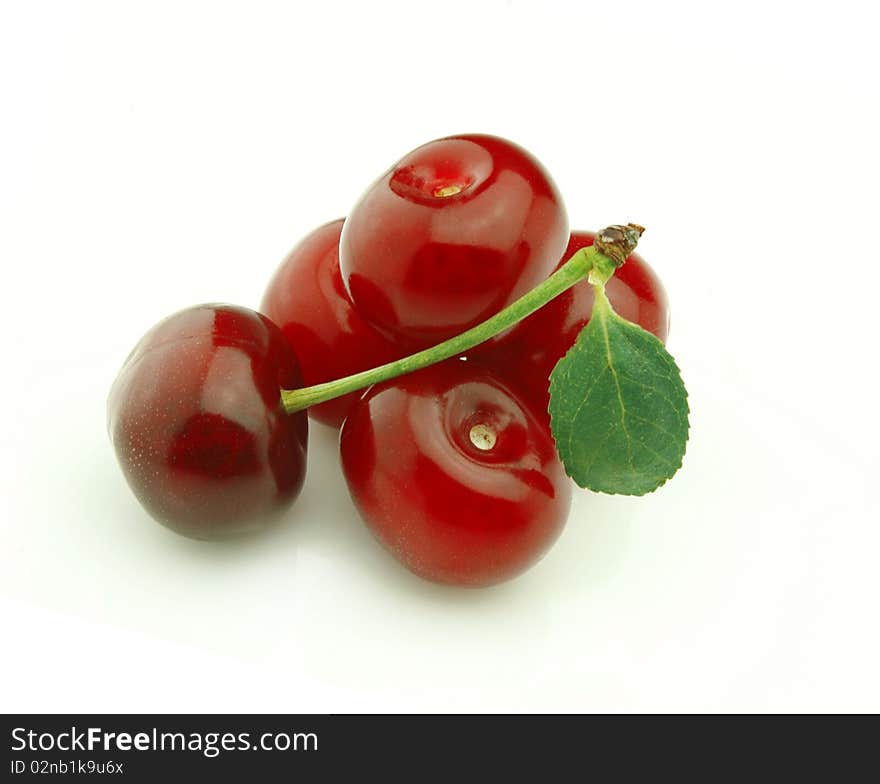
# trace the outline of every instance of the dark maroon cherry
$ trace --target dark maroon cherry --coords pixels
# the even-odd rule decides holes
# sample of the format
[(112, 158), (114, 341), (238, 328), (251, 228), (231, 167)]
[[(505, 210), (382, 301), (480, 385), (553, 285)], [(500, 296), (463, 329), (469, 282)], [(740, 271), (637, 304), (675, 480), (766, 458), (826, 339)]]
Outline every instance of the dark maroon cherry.
[(343, 280), (359, 313), (379, 330), (407, 348), (424, 348), (453, 336), (481, 322), (538, 284), (551, 272), (568, 240), (567, 218), (561, 197), (549, 174), (531, 154), (505, 139), (483, 135), (462, 135), (429, 142), (405, 156), (368, 189), (346, 219), (340, 242), (340, 261)]
[(430, 580), (461, 586), (483, 586), (511, 578), (535, 563), (556, 540), (567, 518), (572, 487), (559, 460), (548, 428), (506, 384), (482, 366), (454, 359), (371, 388), (354, 407), (343, 425), (340, 438), (342, 465), (353, 500), (365, 522), (386, 548), (411, 571)]
[[(406, 353), (372, 328), (353, 307), (340, 276), (338, 248), (343, 221), (337, 220), (318, 228), (300, 242), (280, 265), (265, 292), (260, 310), (281, 328), (295, 350), (300, 363), (304, 386), (308, 386), (344, 377), (397, 359)], [(362, 395), (361, 390), (309, 408), (309, 416), (325, 424), (339, 428), (353, 403)]]
[(111, 440), (128, 483), (139, 501), (155, 519), (181, 534), (200, 539), (220, 538), (258, 528), (277, 518), (299, 494), (306, 470), (307, 420), (304, 414), (287, 415), (282, 408), (279, 389), (302, 386), (297, 359), (281, 330), (266, 317), (246, 309), (228, 305), (203, 305), (184, 310), (160, 322), (141, 339), (122, 367), (108, 399), (108, 423)]
[[(556, 364), (572, 346), (579, 332), (588, 322), (592, 314), (594, 292), (590, 282), (582, 281), (566, 291), (505, 333), (482, 344), (468, 353), (469, 357), (493, 369), (505, 378), (511, 379), (534, 407), (546, 418), (549, 402), (549, 376)], [(669, 311), (667, 295), (658, 276), (639, 255), (631, 254), (606, 285), (606, 294), (618, 314), (653, 334), (665, 343), (669, 328)], [(579, 249), (593, 245), (595, 234), (591, 232), (573, 232), (568, 245), (557, 268)]]

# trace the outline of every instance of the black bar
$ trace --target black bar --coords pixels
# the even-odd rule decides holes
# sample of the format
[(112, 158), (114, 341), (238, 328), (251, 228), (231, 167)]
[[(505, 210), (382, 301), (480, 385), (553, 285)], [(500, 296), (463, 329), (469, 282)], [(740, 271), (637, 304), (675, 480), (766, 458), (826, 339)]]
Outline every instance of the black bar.
[[(77, 776), (106, 781), (173, 781), (217, 775), (234, 781), (315, 780), (332, 774), (370, 781), (404, 780), (417, 784), (440, 775), (461, 784), (474, 780), (476, 770), (493, 772), (492, 781), (509, 772), (517, 782), (528, 768), (538, 774), (536, 780), (552, 782), (587, 778), (605, 781), (649, 773), (651, 778), (694, 772), (709, 782), (722, 773), (765, 777), (774, 772), (789, 781), (795, 770), (807, 767), (816, 775), (831, 758), (830, 780), (840, 780), (840, 775), (874, 769), (875, 721), (860, 723), (837, 735), (845, 744), (843, 751), (829, 743), (829, 734), (803, 717), (760, 717), (761, 727), (752, 727), (753, 717), (682, 717), (446, 715), (401, 716), (389, 715), (13, 715), (2, 715), (2, 758), (0, 778), (9, 781)], [(762, 726), (786, 722), (787, 727)]]

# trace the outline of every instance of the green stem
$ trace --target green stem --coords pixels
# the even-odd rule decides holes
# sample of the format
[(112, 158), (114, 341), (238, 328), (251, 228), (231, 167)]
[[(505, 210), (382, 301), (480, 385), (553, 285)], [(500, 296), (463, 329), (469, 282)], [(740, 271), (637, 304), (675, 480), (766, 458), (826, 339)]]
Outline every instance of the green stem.
[(300, 389), (281, 390), (282, 403), (288, 413), (296, 412), (377, 383), (397, 377), (462, 354), (517, 323), (578, 282), (589, 276), (594, 267), (604, 278), (607, 271), (613, 272), (613, 262), (591, 246), (577, 251), (557, 271), (535, 288), (484, 322), (440, 344), (398, 360), (340, 379)]

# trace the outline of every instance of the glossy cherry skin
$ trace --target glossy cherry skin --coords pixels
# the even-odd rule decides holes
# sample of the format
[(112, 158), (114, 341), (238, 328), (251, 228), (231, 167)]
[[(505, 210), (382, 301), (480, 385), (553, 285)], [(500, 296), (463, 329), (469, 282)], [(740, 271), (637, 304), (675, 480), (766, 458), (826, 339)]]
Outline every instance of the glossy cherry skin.
[(411, 349), (431, 346), (483, 321), (546, 278), (555, 265), (568, 239), (567, 217), (559, 191), (540, 163), (523, 149), (506, 140), (486, 135), (463, 135), (433, 141), (404, 156), (368, 189), (346, 219), (340, 242), (340, 263), (344, 283), (361, 316), (398, 343)]
[[(510, 330), (469, 352), (469, 357), (495, 370), (504, 377), (515, 381), (517, 388), (546, 419), (549, 402), (549, 376), (556, 364), (572, 346), (579, 332), (588, 322), (592, 314), (594, 292), (591, 284), (583, 280), (561, 294), (535, 313), (520, 322)], [(624, 318), (641, 326), (665, 343), (669, 329), (669, 311), (667, 295), (658, 276), (639, 255), (631, 254), (606, 285), (606, 292), (615, 311)], [(593, 245), (594, 232), (573, 232), (557, 268), (578, 250)]]
[(564, 525), (570, 505), (571, 485), (557, 456), (549, 431), (509, 387), (486, 369), (460, 360), (452, 360), (371, 388), (355, 406), (341, 429), (340, 446), (343, 470), (355, 505), (366, 523), (382, 544), (411, 571), (432, 581), (461, 586), (484, 586), (514, 577), (536, 562), (556, 540)]
[(108, 402), (108, 428), (116, 454), (131, 489), (147, 511), (161, 523), (182, 534), (199, 539), (217, 539), (259, 528), (276, 519), (297, 498), (305, 476), (308, 421), (304, 413), (287, 415), (282, 408), (279, 389), (301, 385), (297, 359), (280, 329), (265, 317), (247, 309), (226, 305), (202, 305), (178, 312), (158, 324), (143, 337), (126, 360), (112, 388)]
[[(343, 223), (341, 219), (318, 228), (301, 241), (289, 254), (278, 268), (264, 295), (260, 310), (280, 327), (293, 347), (299, 360), (304, 385), (308, 386), (336, 379), (389, 362), (407, 353), (371, 327), (354, 308), (343, 285), (339, 268), (339, 238)], [(339, 428), (353, 403), (362, 395), (361, 390), (309, 408), (309, 416), (325, 424)]]

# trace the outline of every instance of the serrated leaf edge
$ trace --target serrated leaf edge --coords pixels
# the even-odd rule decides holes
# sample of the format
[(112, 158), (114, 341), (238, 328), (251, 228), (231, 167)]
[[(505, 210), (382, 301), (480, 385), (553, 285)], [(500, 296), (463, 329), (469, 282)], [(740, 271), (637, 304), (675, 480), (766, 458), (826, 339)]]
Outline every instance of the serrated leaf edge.
[[(671, 474), (650, 489), (640, 493), (624, 492), (594, 487), (578, 482), (572, 474), (561, 454), (559, 456), (566, 474), (579, 487), (595, 492), (600, 492), (607, 495), (616, 495), (634, 497), (641, 497), (654, 493), (676, 475), (682, 467), (690, 435), (690, 413), (689, 394), (677, 362), (660, 339), (640, 326), (623, 318), (615, 312), (606, 298), (608, 314), (622, 322), (639, 330), (657, 343), (663, 355), (674, 368), (684, 393), (684, 422), (685, 426), (684, 449)], [(553, 396), (553, 388), (558, 385), (557, 369), (576, 348), (581, 338), (594, 322), (592, 317), (589, 322), (584, 326), (572, 345), (562, 358), (558, 361), (549, 375), (551, 404)], [(603, 320), (602, 326), (606, 351), (607, 366), (614, 374), (623, 417), (626, 415), (626, 408), (621, 398), (622, 394), (617, 374), (610, 362), (610, 341), (606, 324)], [(548, 413), (550, 418), (551, 434), (556, 442), (553, 425), (554, 417), (552, 406), (548, 404)], [(567, 446), (570, 455), (571, 444), (574, 434), (574, 428), (571, 428)], [(676, 412), (678, 407), (662, 395)], [(577, 408), (579, 413), (589, 393)], [(627, 433), (627, 443), (631, 445), (631, 438)], [(598, 382), (598, 375), (593, 385)], [(633, 383), (640, 383), (633, 378)]]

